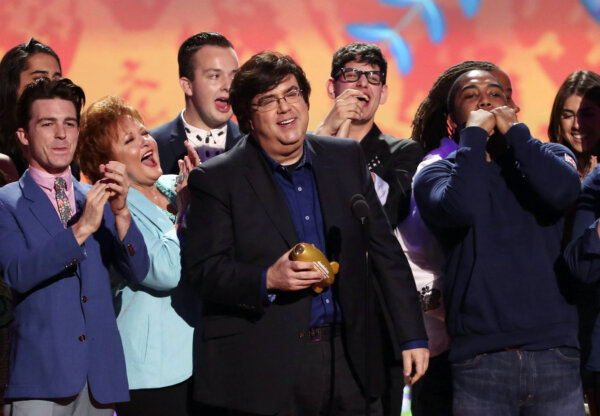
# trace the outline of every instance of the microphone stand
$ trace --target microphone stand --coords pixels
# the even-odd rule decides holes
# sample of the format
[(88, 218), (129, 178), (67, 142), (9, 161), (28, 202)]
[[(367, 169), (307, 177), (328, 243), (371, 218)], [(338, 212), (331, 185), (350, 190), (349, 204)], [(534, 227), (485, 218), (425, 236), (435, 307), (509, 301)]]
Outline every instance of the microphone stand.
[[(371, 284), (370, 280), (371, 276), (370, 269), (369, 248), (368, 229), (368, 218), (370, 209), (365, 197), (361, 194), (356, 194), (351, 199), (351, 207), (353, 215), (360, 221), (361, 232), (365, 248), (366, 273), (365, 280), (365, 326), (370, 322), (369, 318), (372, 312), (370, 307), (371, 293)], [(365, 332), (364, 344), (365, 356), (365, 416), (370, 416), (370, 399), (369, 394), (371, 381), (370, 378), (370, 363), (369, 344), (370, 340)]]

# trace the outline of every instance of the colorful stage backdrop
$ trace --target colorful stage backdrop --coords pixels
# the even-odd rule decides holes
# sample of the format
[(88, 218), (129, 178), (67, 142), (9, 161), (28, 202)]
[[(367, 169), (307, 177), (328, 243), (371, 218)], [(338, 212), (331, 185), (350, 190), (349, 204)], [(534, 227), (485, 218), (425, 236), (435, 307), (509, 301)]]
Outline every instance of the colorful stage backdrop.
[(383, 130), (404, 138), (410, 134), (410, 123), (418, 105), (437, 76), (448, 66), (467, 59), (492, 60), (512, 77), (515, 100), (521, 107), (520, 119), (530, 125), (533, 134), (545, 141), (549, 113), (556, 90), (567, 74), (576, 69), (590, 69), (600, 73), (600, 0), (222, 0), (0, 0), (0, 54), (33, 36), (52, 46), (61, 58), (65, 75), (84, 87), (89, 103), (107, 94), (119, 94), (141, 110), (150, 128), (173, 118), (182, 108), (183, 100), (178, 81), (176, 55), (180, 43), (190, 35), (202, 31), (220, 31), (232, 41), (242, 62), (258, 51), (270, 49), (292, 55), (304, 68), (313, 87), (309, 128), (314, 128), (326, 113), (331, 103), (325, 92), (332, 54), (339, 47), (354, 40), (369, 39), (381, 44), (390, 63), (388, 79), (390, 98), (377, 114), (377, 121)]

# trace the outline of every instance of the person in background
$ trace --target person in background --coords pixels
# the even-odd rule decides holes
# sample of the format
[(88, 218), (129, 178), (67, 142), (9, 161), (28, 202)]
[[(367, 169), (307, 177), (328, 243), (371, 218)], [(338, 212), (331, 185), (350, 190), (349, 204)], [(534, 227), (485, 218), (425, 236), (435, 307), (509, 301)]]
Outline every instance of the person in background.
[[(589, 136), (581, 130), (579, 111), (583, 96), (590, 88), (600, 85), (600, 75), (588, 70), (578, 70), (571, 73), (561, 85), (556, 95), (551, 112), (548, 130), (548, 137), (551, 142), (562, 144), (567, 147), (575, 154), (579, 176), (582, 182), (593, 169), (597, 162), (599, 139), (593, 135)], [(595, 287), (579, 282), (576, 287), (576, 302), (579, 313), (579, 332), (582, 355), (582, 363), (586, 363), (590, 354), (593, 329), (599, 311), (598, 298)], [(590, 371), (582, 366), (582, 382), (587, 401), (591, 409), (597, 412), (600, 386), (596, 387), (596, 379)], [(566, 217), (563, 241), (565, 246), (570, 242), (575, 227), (574, 223), (576, 206), (574, 205)], [(581, 235), (581, 230), (577, 229), (577, 235)], [(586, 120), (584, 111), (582, 122)]]
[(108, 269), (118, 270), (127, 280), (141, 282), (149, 271), (149, 259), (143, 237), (132, 218), (126, 202), (129, 183), (124, 165), (114, 160), (99, 165), (100, 179), (92, 186), (80, 184), (71, 174), (70, 167), (78, 140), (80, 113), (84, 100), (83, 90), (68, 79), (50, 80), (44, 77), (27, 86), (20, 97), (17, 108), (17, 136), (26, 151), (29, 167), (19, 180), (0, 188), (0, 240), (3, 244), (0, 254), (0, 270), (14, 295), (14, 320), (11, 324), (9, 378), (6, 385), (4, 415), (113, 415), (114, 403), (129, 400), (123, 350), (113, 310)]
[(151, 135), (156, 139), (161, 157), (161, 166), (165, 174), (175, 174), (179, 171), (178, 162), (189, 152), (183, 142), (188, 141), (197, 152), (202, 162), (233, 147), (240, 137), (239, 127), (231, 118), (233, 114), (229, 101), (229, 92), (232, 79), (239, 67), (238, 59), (231, 42), (220, 33), (212, 32), (201, 32), (185, 40), (180, 47), (178, 52), (179, 82), (185, 97), (185, 109), (173, 120), (150, 131)]
[(552, 108), (548, 130), (548, 137), (550, 142), (563, 144), (575, 154), (580, 180), (583, 181), (585, 177), (593, 168), (597, 161), (598, 142), (597, 138), (585, 136), (580, 129), (580, 124), (577, 116), (582, 98), (586, 91), (592, 87), (600, 85), (600, 75), (588, 70), (579, 70), (570, 74), (561, 85), (556, 95)]
[[(4, 154), (11, 160), (18, 175), (22, 175), (27, 167), (26, 155), (23, 154), (22, 149), (16, 136), (16, 109), (17, 101), (24, 89), (28, 84), (41, 77), (57, 79), (63, 75), (58, 55), (48, 46), (32, 38), (28, 42), (20, 44), (12, 48), (5, 54), (0, 62), (0, 153)], [(4, 173), (11, 174), (13, 169), (7, 168)], [(5, 158), (2, 163), (8, 163)]]
[(127, 205), (142, 234), (150, 256), (150, 270), (144, 281), (140, 283), (114, 278), (115, 307), (117, 311), (117, 322), (123, 343), (131, 401), (116, 405), (119, 416), (135, 415), (156, 416), (170, 414), (187, 415), (189, 380), (192, 374), (192, 352), (193, 330), (175, 310), (172, 304), (172, 295), (180, 280), (180, 245), (177, 228), (187, 207), (187, 178), (190, 170), (199, 163), (198, 156), (187, 142), (188, 154), (179, 163), (179, 176), (163, 175), (156, 143), (144, 125), (141, 114), (118, 97), (108, 96), (90, 105), (82, 115), (80, 138), (77, 151), (80, 165), (85, 175), (95, 182), (103, 176), (97, 165), (114, 159), (125, 165), (131, 188), (127, 196)]
[[(599, 176), (598, 169), (594, 168), (584, 177), (582, 185), (582, 192), (578, 200), (572, 223), (572, 230), (567, 228), (566, 233), (574, 239), (565, 251), (565, 257), (570, 270), (580, 283), (577, 287), (576, 297), (579, 314), (579, 335), (582, 351), (582, 381), (591, 416), (598, 416), (600, 392), (600, 323), (599, 318), (600, 306), (600, 287), (597, 283), (598, 276), (594, 275), (594, 260), (597, 256), (593, 248), (594, 234), (588, 228), (593, 229), (596, 220), (600, 215), (597, 183)], [(575, 120), (569, 121), (576, 125), (572, 130), (581, 140), (584, 148), (589, 146), (597, 150), (588, 152), (590, 157), (595, 159), (598, 153), (598, 145), (600, 141), (600, 84), (588, 89), (581, 98), (576, 109)]]

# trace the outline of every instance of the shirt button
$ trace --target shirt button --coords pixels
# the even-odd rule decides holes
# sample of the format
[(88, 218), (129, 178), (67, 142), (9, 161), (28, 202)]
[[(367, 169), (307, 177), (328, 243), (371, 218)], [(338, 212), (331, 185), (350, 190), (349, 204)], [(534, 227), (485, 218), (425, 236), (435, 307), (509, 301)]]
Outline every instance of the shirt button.
[(325, 299), (325, 301), (328, 305), (330, 302), (330, 300), (329, 299)]
[(83, 303), (86, 303), (87, 301), (87, 297), (85, 296), (84, 295), (81, 299)]
[(310, 217), (309, 216), (305, 216), (305, 220), (308, 221), (310, 220)]
[(297, 190), (301, 192), (303, 189), (300, 185), (297, 189)]
[(80, 342), (86, 341), (85, 340), (86, 338), (84, 334), (83, 334), (78, 337), (78, 338)]

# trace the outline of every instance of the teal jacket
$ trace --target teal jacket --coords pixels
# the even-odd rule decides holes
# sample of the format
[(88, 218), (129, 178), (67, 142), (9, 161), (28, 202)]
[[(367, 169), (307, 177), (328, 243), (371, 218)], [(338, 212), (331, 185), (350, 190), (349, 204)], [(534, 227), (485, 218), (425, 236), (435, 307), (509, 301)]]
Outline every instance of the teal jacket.
[[(129, 385), (129, 389), (157, 388), (173, 385), (188, 379), (192, 374), (192, 349), (193, 329), (176, 313), (171, 304), (173, 291), (179, 283), (181, 273), (180, 254), (180, 244), (170, 214), (160, 208), (134, 188), (130, 188), (127, 199), (131, 214), (142, 233), (150, 259), (150, 268), (146, 278), (142, 284), (130, 284), (123, 281), (117, 282), (115, 297), (118, 312), (117, 321), (123, 344)], [(175, 175), (162, 175), (157, 182), (158, 187), (174, 191), (175, 183)]]

